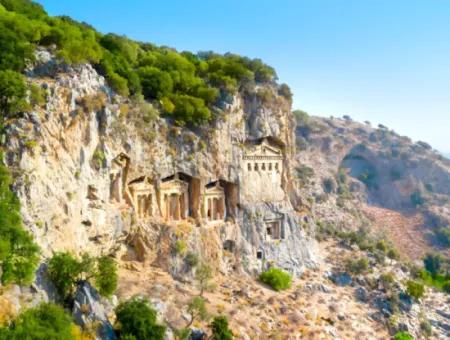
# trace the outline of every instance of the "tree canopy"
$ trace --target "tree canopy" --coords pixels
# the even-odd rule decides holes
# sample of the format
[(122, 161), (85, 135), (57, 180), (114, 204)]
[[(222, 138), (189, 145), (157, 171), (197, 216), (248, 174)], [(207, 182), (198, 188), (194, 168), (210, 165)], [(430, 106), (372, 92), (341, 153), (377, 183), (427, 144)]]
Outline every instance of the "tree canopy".
[[(0, 0), (0, 71), (7, 70), (22, 72), (28, 62), (33, 60), (33, 52), (36, 46), (56, 46), (56, 55), (69, 64), (87, 62), (92, 63), (107, 80), (110, 86), (119, 94), (125, 96), (143, 94), (146, 99), (158, 103), (163, 114), (174, 119), (179, 125), (187, 124), (198, 125), (213, 119), (212, 109), (220, 96), (234, 93), (254, 84), (272, 83), (277, 79), (275, 70), (258, 59), (253, 59), (229, 53), (223, 55), (212, 52), (200, 52), (196, 54), (189, 52), (180, 52), (167, 47), (158, 47), (149, 43), (136, 42), (124, 36), (113, 34), (101, 34), (88, 24), (78, 22), (68, 17), (50, 17), (40, 5), (29, 0)], [(291, 93), (287, 85), (282, 85), (279, 92), (290, 100)]]

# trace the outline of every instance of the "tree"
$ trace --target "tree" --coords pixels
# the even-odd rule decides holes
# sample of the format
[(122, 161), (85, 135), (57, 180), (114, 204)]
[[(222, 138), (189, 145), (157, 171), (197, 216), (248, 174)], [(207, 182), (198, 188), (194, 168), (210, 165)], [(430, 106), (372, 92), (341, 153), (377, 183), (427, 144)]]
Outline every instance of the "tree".
[(443, 260), (442, 256), (439, 254), (427, 254), (424, 259), (423, 261), (425, 269), (431, 274), (434, 279), (440, 271)]
[(275, 291), (279, 291), (287, 289), (291, 286), (292, 278), (290, 274), (278, 268), (273, 267), (268, 270), (262, 273), (259, 277), (260, 281), (272, 287)]
[(72, 321), (71, 317), (64, 310), (64, 309), (52, 303), (44, 303), (35, 308), (29, 309), (22, 313), (13, 323), (10, 328), (4, 329), (2, 333), (0, 330), (0, 338), (3, 339), (19, 340), (23, 339), (44, 340), (73, 340), (72, 330), (75, 326)]
[(98, 259), (97, 270), (95, 277), (95, 284), (99, 291), (101, 295), (105, 296), (109, 296), (114, 293), (117, 288), (118, 275), (117, 274), (117, 267), (115, 261), (111, 258), (107, 256), (103, 256)]
[(212, 276), (212, 270), (210, 266), (206, 264), (202, 263), (201, 262), (196, 269), (195, 277), (198, 282), (199, 288), (200, 286), (200, 291), (199, 296), (203, 297), (204, 290), (206, 290), (209, 286), (209, 281), (211, 280)]
[(74, 290), (74, 286), (76, 282), (79, 278), (81, 274), (83, 269), (80, 264), (81, 263), (68, 252), (61, 252), (59, 253), (55, 253), (49, 262), (48, 267), (48, 273), (51, 280), (55, 286), (59, 294), (65, 299), (72, 295)]
[(164, 336), (166, 327), (158, 324), (156, 311), (151, 307), (147, 301), (138, 298), (134, 298), (126, 302), (121, 303), (116, 309), (116, 314), (117, 320), (116, 329), (117, 329), (121, 339), (135, 337), (137, 339), (144, 339), (155, 340), (164, 339)]
[(6, 284), (14, 282), (20, 284), (25, 284), (29, 283), (33, 280), (34, 272), (39, 261), (39, 248), (34, 242), (32, 237), (28, 232), (23, 229), (20, 211), (20, 202), (14, 193), (10, 190), (11, 180), (8, 170), (1, 162), (3, 156), (0, 152), (0, 253), (1, 283)]
[(202, 297), (198, 296), (196, 297), (195, 297), (189, 302), (188, 307), (188, 312), (191, 316), (191, 319), (186, 327), (187, 328), (189, 328), (196, 319), (205, 320), (207, 319), (208, 315), (204, 299)]
[(229, 330), (228, 322), (227, 318), (224, 316), (218, 316), (213, 319), (213, 320), (210, 326), (212, 330), (212, 339), (215, 340), (229, 340), (233, 339), (233, 335), (230, 329)]
[(0, 115), (2, 120), (9, 116), (18, 112), (26, 108), (27, 104), (25, 100), (26, 92), (26, 87), (23, 76), (19, 73), (11, 70), (4, 70), (0, 72)]

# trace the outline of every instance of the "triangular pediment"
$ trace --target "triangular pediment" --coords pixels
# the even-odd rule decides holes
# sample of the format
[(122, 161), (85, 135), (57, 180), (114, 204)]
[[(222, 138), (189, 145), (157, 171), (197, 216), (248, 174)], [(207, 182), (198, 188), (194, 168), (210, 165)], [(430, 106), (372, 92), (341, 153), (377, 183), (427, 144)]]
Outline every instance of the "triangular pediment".
[(272, 146), (266, 143), (261, 143), (263, 144), (253, 146), (253, 147), (248, 150), (245, 154), (248, 156), (282, 156), (282, 150), (274, 146)]

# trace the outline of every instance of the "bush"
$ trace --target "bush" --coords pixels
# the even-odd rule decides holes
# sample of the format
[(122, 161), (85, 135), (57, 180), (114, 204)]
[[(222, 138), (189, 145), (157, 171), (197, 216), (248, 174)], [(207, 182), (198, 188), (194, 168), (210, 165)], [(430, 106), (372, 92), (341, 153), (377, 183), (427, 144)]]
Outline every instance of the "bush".
[(352, 259), (350, 258), (346, 260), (345, 265), (346, 270), (351, 273), (357, 275), (361, 274), (367, 271), (368, 269), (369, 263), (367, 259), (368, 258), (363, 257), (356, 259)]
[(121, 339), (127, 338), (130, 339), (133, 337), (137, 339), (152, 339), (156, 340), (164, 338), (166, 327), (157, 323), (157, 316), (156, 312), (147, 301), (138, 298), (134, 298), (126, 302), (121, 303), (116, 309), (116, 313), (117, 321), (116, 328)]
[(259, 277), (260, 281), (268, 285), (276, 291), (279, 291), (287, 289), (291, 287), (292, 279), (290, 274), (280, 269), (276, 268), (272, 268), (262, 273)]
[(72, 322), (71, 316), (66, 313), (61, 307), (51, 303), (45, 303), (24, 312), (18, 317), (9, 328), (0, 330), (0, 339), (15, 339), (52, 340), (72, 340), (73, 338), (72, 331), (75, 326)]
[(447, 280), (447, 282), (446, 280), (442, 286), (443, 291), (449, 294), (450, 294), (450, 280)]
[(397, 332), (394, 337), (394, 340), (414, 340), (414, 337), (408, 333), (406, 332)]
[(27, 284), (33, 280), (34, 272), (39, 261), (39, 248), (34, 242), (32, 236), (23, 229), (20, 211), (20, 202), (13, 192), (10, 190), (11, 178), (7, 169), (1, 162), (3, 156), (0, 152), (0, 254), (1, 282), (6, 285), (10, 283)]
[(73, 257), (70, 253), (66, 252), (61, 252), (53, 255), (48, 264), (48, 271), (49, 277), (55, 286), (59, 295), (65, 299), (66, 298), (73, 294), (74, 286), (80, 275), (83, 269), (79, 261)]
[(118, 277), (117, 270), (117, 266), (115, 262), (112, 258), (107, 256), (103, 256), (98, 259), (97, 267), (97, 271), (95, 275), (95, 285), (101, 295), (105, 296), (109, 296), (113, 294), (117, 288)]
[(407, 294), (413, 298), (417, 299), (417, 300), (424, 296), (424, 285), (421, 283), (416, 281), (410, 280), (407, 283)]
[(215, 340), (229, 340), (233, 339), (233, 335), (230, 329), (229, 330), (228, 322), (227, 318), (224, 316), (218, 316), (213, 319), (213, 320), (210, 326), (210, 327), (212, 331), (212, 339)]
[(185, 258), (185, 263), (190, 267), (188, 268), (193, 268), (197, 266), (199, 262), (199, 259), (197, 254), (190, 252), (188, 252)]
[(427, 254), (423, 260), (424, 266), (427, 271), (434, 277), (440, 272), (443, 260), (442, 256), (439, 254)]

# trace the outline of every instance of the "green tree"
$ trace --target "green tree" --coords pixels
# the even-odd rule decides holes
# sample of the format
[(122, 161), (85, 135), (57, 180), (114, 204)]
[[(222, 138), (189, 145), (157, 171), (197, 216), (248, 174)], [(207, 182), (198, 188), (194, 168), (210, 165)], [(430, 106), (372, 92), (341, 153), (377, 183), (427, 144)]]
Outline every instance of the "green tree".
[(195, 279), (197, 280), (200, 290), (199, 296), (202, 297), (204, 293), (204, 292), (210, 285), (210, 281), (213, 277), (212, 272), (212, 268), (208, 265), (204, 263), (201, 263), (197, 266), (195, 274)]
[(117, 288), (118, 275), (117, 272), (117, 266), (115, 262), (112, 258), (107, 256), (103, 256), (98, 259), (97, 270), (95, 277), (95, 285), (98, 289), (101, 295), (105, 296), (109, 296), (113, 294)]
[(210, 326), (211, 329), (213, 334), (212, 335), (212, 339), (215, 340), (229, 340), (233, 339), (233, 335), (229, 327), (227, 318), (224, 316), (216, 316), (213, 320)]
[(74, 291), (74, 287), (76, 283), (80, 278), (83, 269), (80, 262), (68, 252), (62, 252), (58, 253), (55, 253), (48, 263), (48, 273), (51, 280), (55, 286), (59, 294), (65, 299), (72, 295)]
[(23, 76), (19, 73), (9, 70), (0, 71), (0, 112), (2, 121), (6, 118), (26, 108), (27, 104), (25, 100), (26, 92), (27, 89), (24, 80)]
[(71, 317), (61, 307), (51, 303), (44, 303), (35, 308), (29, 309), (22, 313), (13, 323), (10, 327), (0, 332), (0, 338), (4, 339), (17, 340), (27, 339), (34, 340), (73, 340), (72, 330), (75, 326), (72, 321)]
[(208, 312), (203, 298), (199, 296), (195, 297), (189, 302), (188, 307), (188, 312), (191, 316), (191, 319), (186, 327), (187, 328), (189, 328), (195, 320), (199, 319), (200, 320), (206, 320), (208, 316)]
[(116, 314), (117, 320), (116, 329), (117, 329), (121, 339), (125, 338), (132, 339), (131, 337), (135, 337), (137, 339), (144, 339), (155, 340), (164, 339), (165, 330), (165, 326), (159, 325), (157, 322), (157, 315), (155, 310), (151, 307), (147, 301), (138, 298), (134, 298), (126, 302), (121, 303), (116, 309)]
[[(10, 190), (11, 178), (7, 169), (0, 161), (0, 253), (1, 281), (4, 284), (15, 282), (19, 284), (25, 284), (29, 283), (33, 280), (34, 272), (39, 261), (39, 248), (34, 242), (32, 236), (23, 229), (20, 211), (20, 202), (13, 192)], [(0, 160), (4, 158), (0, 152)]]
[(260, 281), (272, 287), (275, 291), (279, 291), (284, 290), (290, 288), (292, 282), (292, 278), (290, 274), (278, 268), (273, 267), (268, 270), (262, 273), (259, 277)]

